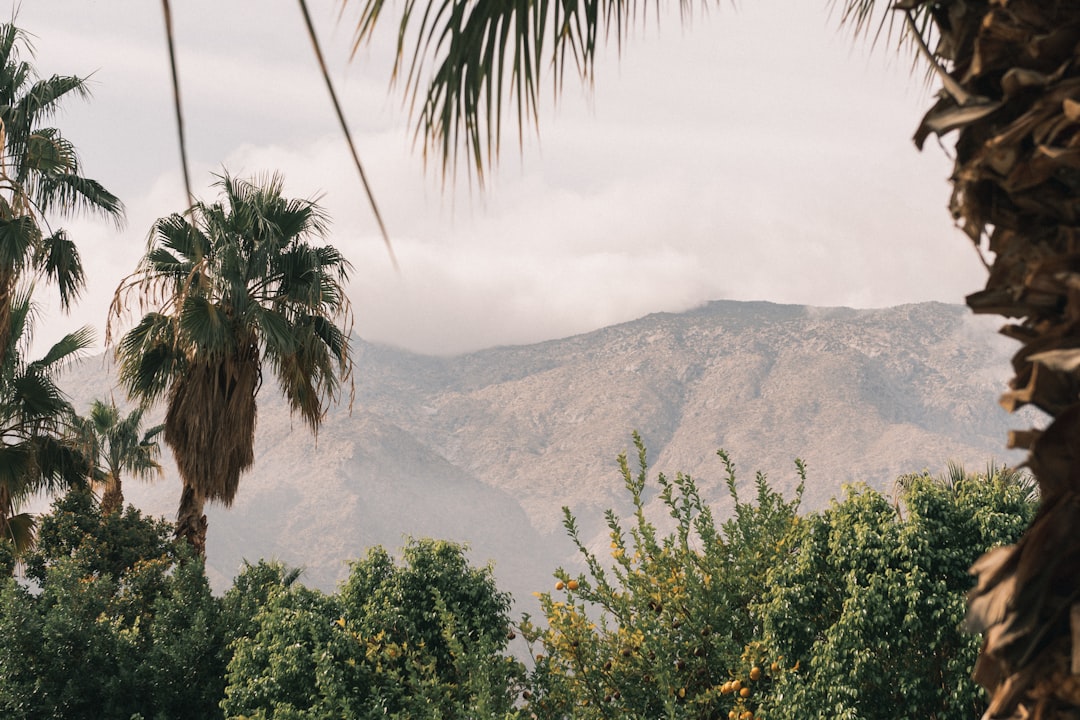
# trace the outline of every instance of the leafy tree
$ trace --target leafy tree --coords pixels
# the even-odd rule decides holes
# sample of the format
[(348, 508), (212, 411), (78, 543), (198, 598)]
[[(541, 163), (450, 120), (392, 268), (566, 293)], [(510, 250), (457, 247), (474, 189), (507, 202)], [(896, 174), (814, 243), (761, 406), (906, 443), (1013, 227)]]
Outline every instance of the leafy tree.
[(565, 508), (565, 526), (586, 564), (588, 574), (574, 578), (558, 570), (555, 591), (539, 595), (548, 626), (543, 630), (526, 618), (521, 629), (529, 641), (537, 645), (529, 708), (539, 717), (716, 718), (739, 706), (741, 685), (732, 690), (730, 683), (738, 672), (748, 673), (763, 651), (759, 647), (762, 627), (751, 609), (767, 597), (766, 574), (790, 553), (790, 537), (797, 524), (801, 485), (795, 499), (787, 501), (770, 488), (763, 474), (756, 477), (756, 504), (738, 500), (734, 464), (722, 453), (734, 509), (733, 517), (718, 527), (690, 476), (656, 477), (660, 499), (675, 522), (674, 530), (663, 537), (645, 513), (643, 498), (648, 482), (646, 452), (639, 435), (634, 435), (639, 471), (632, 473), (625, 455), (619, 457), (621, 473), (636, 512), (628, 527), (610, 510), (607, 514), (611, 551), (610, 560), (603, 559), (582, 543), (575, 518)]
[(85, 78), (57, 75), (39, 80), (34, 66), (23, 56), (32, 56), (32, 49), (25, 33), (10, 23), (0, 24), (0, 121), (3, 155), (0, 165), (0, 364), (10, 346), (9, 335), (14, 331), (11, 314), (20, 281), (42, 276), (58, 287), (62, 306), (67, 309), (85, 284), (82, 266), (76, 247), (63, 229), (50, 227), (48, 215), (66, 216), (78, 211), (92, 211), (120, 222), (124, 210), (119, 200), (95, 181), (83, 176), (75, 147), (57, 128), (42, 125), (57, 113), (63, 101), (72, 95), (86, 97), (89, 93)]
[(847, 496), (823, 512), (805, 516), (793, 541), (794, 554), (769, 574), (769, 596), (760, 608), (766, 644), (774, 653), (800, 662), (800, 671), (781, 673), (763, 703), (762, 718), (894, 718), (899, 707), (908, 717), (963, 718), (980, 717), (987, 705), (970, 675), (978, 650), (978, 638), (962, 631), (971, 562), (990, 549), (1016, 540), (1035, 512), (1026, 487), (1009, 471), (988, 476), (969, 475), (955, 469), (943, 479), (920, 475), (903, 477), (895, 503), (867, 487), (849, 488)]
[(0, 712), (4, 717), (32, 719), (219, 717), (226, 657), (219, 602), (212, 597), (201, 565), (186, 543), (171, 541), (169, 524), (144, 518), (134, 509), (102, 515), (88, 488), (72, 491), (55, 502), (52, 513), (43, 517), (39, 544), (27, 559), (27, 575), (38, 584), (35, 592), (9, 577), (0, 584), (0, 629), (6, 640), (0, 648)]
[(567, 511), (565, 524), (588, 569), (577, 578), (559, 570), (554, 591), (540, 594), (546, 628), (525, 620), (521, 626), (536, 655), (526, 707), (538, 717), (607, 718), (893, 718), (899, 710), (905, 717), (976, 718), (986, 705), (970, 674), (979, 643), (961, 630), (971, 562), (987, 549), (1016, 540), (1035, 510), (1026, 483), (1010, 471), (945, 481), (920, 475), (903, 478), (896, 502), (862, 486), (823, 512), (798, 516), (799, 495), (787, 502), (758, 474), (754, 503), (738, 500), (733, 463), (721, 452), (734, 505), (733, 517), (718, 527), (690, 477), (658, 475), (659, 497), (674, 521), (673, 530), (663, 535), (645, 514), (642, 498), (648, 482), (644, 447), (636, 436), (639, 471), (632, 475), (624, 455), (619, 464), (636, 513), (626, 525), (610, 512), (611, 559), (600, 557), (581, 542), (575, 518)]
[(11, 298), (7, 316), (9, 332), (0, 368), (0, 542), (10, 542), (15, 556), (24, 553), (33, 543), (34, 521), (31, 515), (19, 512), (20, 505), (33, 495), (42, 491), (55, 491), (86, 480), (88, 467), (85, 457), (69, 437), (72, 414), (70, 403), (55, 382), (56, 372), (91, 344), (93, 335), (88, 327), (67, 335), (51, 347), (42, 358), (31, 361), (25, 359), (32, 337), (34, 319), (30, 291), (25, 291)]
[(255, 627), (236, 639), (223, 706), (226, 716), (266, 719), (344, 717), (456, 718), (503, 717), (513, 713), (513, 688), (521, 666), (501, 654), (509, 637), (508, 597), (496, 589), (489, 570), (471, 569), (459, 545), (427, 540), (409, 544), (399, 567), (382, 548), (373, 549), (365, 559), (353, 565), (350, 576), (337, 595), (329, 596), (293, 584), (281, 568), (262, 564), (245, 569), (236, 585), (246, 589), (225, 599), (240, 605), (254, 597), (266, 597), (254, 618)]
[(113, 311), (119, 314), (123, 300), (132, 290), (159, 309), (148, 313), (117, 344), (121, 380), (131, 396), (146, 404), (167, 396), (164, 438), (176, 457), (183, 485), (177, 520), (177, 535), (186, 538), (200, 554), (205, 552), (206, 519), (203, 510), (207, 499), (231, 504), (242, 473), (252, 466), (257, 396), (265, 366), (272, 370), (292, 410), (298, 412), (313, 431), (317, 431), (325, 411), (326, 398), (335, 399), (340, 383), (352, 373), (347, 331), (335, 323), (348, 320), (349, 306), (344, 289), (350, 265), (334, 247), (307, 242), (326, 234), (327, 218), (313, 201), (289, 200), (282, 196), (282, 179), (276, 175), (256, 183), (224, 176), (217, 182), (224, 199), (216, 204), (196, 203), (187, 215), (174, 214), (155, 223), (147, 252), (135, 274), (121, 285)]
[(163, 425), (154, 426), (139, 436), (145, 408), (137, 407), (124, 417), (114, 403), (96, 400), (92, 403), (89, 417), (75, 417), (73, 432), (76, 441), (83, 447), (85, 455), (90, 458), (94, 466), (91, 472), (92, 480), (103, 485), (100, 508), (104, 514), (121, 511), (123, 507), (122, 474), (129, 471), (137, 478), (148, 479), (161, 475), (162, 469), (157, 460), (160, 454), (159, 444), (154, 439), (163, 429)]

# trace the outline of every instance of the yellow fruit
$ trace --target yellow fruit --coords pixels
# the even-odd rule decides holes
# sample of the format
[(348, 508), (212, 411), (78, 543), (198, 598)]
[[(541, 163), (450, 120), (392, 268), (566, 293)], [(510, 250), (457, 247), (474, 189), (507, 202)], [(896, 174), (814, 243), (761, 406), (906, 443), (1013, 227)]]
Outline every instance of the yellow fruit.
[(560, 580), (555, 584), (555, 588), (558, 592), (559, 591), (563, 590), (565, 586), (563, 582)]
[(749, 675), (750, 679), (755, 681), (761, 678), (761, 669), (756, 666), (751, 669)]
[(739, 695), (744, 698), (749, 697), (751, 693), (750, 689), (744, 687), (739, 691)]
[(568, 581), (567, 586), (569, 590), (573, 591), (577, 589), (579, 585), (578, 581), (572, 579)]
[(742, 684), (740, 680), (737, 679), (731, 682), (731, 687), (732, 691), (738, 691), (742, 688)]
[(729, 719), (730, 720), (737, 720), (738, 716), (738, 714), (735, 710), (731, 710), (728, 715)]
[(770, 668), (771, 672), (776, 672), (779, 668), (779, 663), (775, 661), (771, 663)]
[(748, 711), (744, 711), (744, 712), (740, 714), (739, 719), (742, 720), (752, 720), (753, 716), (752, 712)]

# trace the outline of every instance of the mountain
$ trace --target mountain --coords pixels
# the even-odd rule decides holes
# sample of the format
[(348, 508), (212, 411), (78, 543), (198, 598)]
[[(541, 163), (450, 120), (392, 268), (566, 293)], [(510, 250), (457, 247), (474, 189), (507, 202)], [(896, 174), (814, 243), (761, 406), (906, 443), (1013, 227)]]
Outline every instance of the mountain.
[[(499, 583), (520, 599), (549, 584), (553, 568), (574, 564), (574, 552), (561, 527), (561, 506), (571, 507), (589, 544), (607, 547), (603, 511), (628, 512), (615, 457), (632, 448), (631, 431), (641, 432), (654, 471), (690, 473), (721, 517), (731, 507), (717, 448), (728, 449), (739, 469), (739, 487), (751, 492), (755, 470), (766, 472), (774, 486), (791, 493), (797, 482), (793, 459), (802, 458), (810, 468), (803, 508), (820, 508), (854, 481), (889, 490), (898, 475), (927, 469), (939, 473), (951, 459), (981, 470), (989, 460), (1019, 462), (1003, 450), (1008, 427), (1027, 424), (1007, 417), (995, 402), (1008, 375), (1011, 344), (963, 307), (932, 303), (864, 311), (721, 300), (682, 314), (663, 313), (578, 336), (526, 346), (496, 348), (454, 357), (422, 356), (356, 339), (355, 398), (331, 408), (316, 442), (268, 383), (260, 399), (255, 465), (232, 508), (211, 508), (207, 564), (216, 588), (226, 588), (242, 559), (274, 558), (306, 568), (305, 582), (328, 590), (347, 573), (347, 563), (375, 544), (399, 549), (406, 536), (433, 536), (468, 542), (478, 563), (494, 560)], [(116, 376), (103, 357), (72, 366), (63, 382), (82, 412), (94, 397), (108, 397)], [(152, 514), (173, 517), (180, 483), (168, 456), (166, 478), (152, 485), (124, 484), (128, 500)]]

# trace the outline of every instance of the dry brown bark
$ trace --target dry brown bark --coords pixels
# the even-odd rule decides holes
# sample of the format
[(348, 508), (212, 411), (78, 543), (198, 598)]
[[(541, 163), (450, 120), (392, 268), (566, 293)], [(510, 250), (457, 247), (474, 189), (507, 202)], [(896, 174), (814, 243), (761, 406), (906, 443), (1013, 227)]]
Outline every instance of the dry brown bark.
[(978, 582), (970, 597), (969, 628), (984, 633), (984, 643), (974, 676), (992, 695), (986, 718), (1080, 718), (1080, 501), (1080, 2), (1073, 0), (903, 0), (895, 5), (905, 12), (928, 6), (940, 35), (939, 58), (944, 88), (915, 135), (919, 148), (929, 136), (957, 130), (951, 209), (959, 225), (984, 254), (992, 254), (986, 287), (966, 300), (975, 313), (1001, 314), (1010, 320), (1001, 332), (1022, 344), (1013, 361), (1015, 375), (1001, 401), (1009, 412), (1030, 404), (1051, 416), (1048, 427), (1012, 432), (1009, 445), (1029, 450), (1028, 463), (1041, 488), (1041, 507), (1030, 528), (1015, 546), (990, 551), (971, 568)]

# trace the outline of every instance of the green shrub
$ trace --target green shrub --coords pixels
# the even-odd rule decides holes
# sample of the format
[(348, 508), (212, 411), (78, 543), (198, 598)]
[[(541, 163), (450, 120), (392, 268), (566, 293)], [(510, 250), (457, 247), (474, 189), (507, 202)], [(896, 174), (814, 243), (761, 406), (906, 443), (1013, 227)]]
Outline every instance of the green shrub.
[(970, 678), (979, 639), (961, 632), (970, 564), (990, 547), (1015, 541), (1035, 509), (1028, 480), (1010, 471), (937, 479), (924, 475), (902, 477), (895, 502), (864, 486), (848, 490), (844, 500), (819, 513), (797, 515), (806, 469), (797, 461), (800, 484), (794, 500), (786, 501), (758, 474), (754, 503), (739, 501), (732, 461), (721, 451), (735, 514), (718, 528), (691, 477), (658, 475), (659, 497), (675, 522), (673, 530), (662, 536), (644, 511), (647, 466), (644, 446), (635, 434), (639, 471), (633, 475), (624, 455), (619, 464), (635, 513), (628, 524), (608, 512), (611, 555), (602, 559), (583, 544), (575, 518), (565, 509), (565, 526), (588, 568), (579, 578), (558, 570), (555, 591), (539, 594), (547, 625), (537, 627), (526, 617), (521, 626), (535, 653), (527, 709), (540, 718), (789, 718), (799, 720), (814, 718), (976, 717), (985, 709), (981, 693)]
[(217, 705), (222, 697), (225, 651), (218, 602), (211, 595), (200, 560), (192, 556), (184, 544), (172, 544), (167, 523), (146, 519), (133, 509), (103, 517), (88, 491), (75, 490), (55, 501), (52, 513), (42, 519), (38, 546), (27, 559), (27, 574), (39, 587), (34, 593), (10, 577), (0, 581), (0, 670), (0, 716), (14, 718), (124, 718), (213, 718), (221, 715)]
[[(349, 577), (337, 595), (329, 596), (297, 586), (262, 582), (261, 587), (271, 587), (265, 606), (254, 617), (254, 631), (237, 637), (223, 705), (227, 716), (257, 720), (341, 717), (356, 718), (492, 718), (513, 715), (514, 690), (523, 672), (520, 664), (503, 654), (509, 637), (509, 596), (497, 590), (489, 569), (470, 568), (461, 546), (446, 542), (423, 540), (408, 544), (399, 567), (381, 547), (353, 565)], [(237, 583), (252, 586), (246, 575), (256, 572), (270, 576), (266, 568), (248, 568)]]

